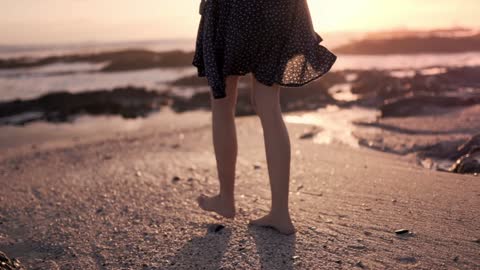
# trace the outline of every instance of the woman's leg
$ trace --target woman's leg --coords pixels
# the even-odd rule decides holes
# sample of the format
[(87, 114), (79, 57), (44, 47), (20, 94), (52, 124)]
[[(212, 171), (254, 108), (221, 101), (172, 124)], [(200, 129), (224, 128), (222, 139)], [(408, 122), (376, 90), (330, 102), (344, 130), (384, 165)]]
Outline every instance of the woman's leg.
[(235, 110), (237, 98), (237, 94), (238, 76), (229, 76), (226, 80), (226, 87), (227, 97), (220, 99), (215, 99), (211, 95), (212, 121), (212, 129), (214, 149), (216, 158), (217, 168), (217, 172), (220, 184), (220, 191), (218, 195), (213, 197), (208, 197), (201, 195), (198, 199), (199, 206), (206, 211), (212, 211), (230, 219), (235, 216), (234, 193), (234, 186), (237, 151), (237, 142), (235, 122)]
[(264, 217), (257, 220), (251, 221), (251, 224), (272, 227), (285, 234), (293, 234), (295, 230), (290, 217), (288, 204), (291, 151), (289, 136), (288, 131), (284, 122), (280, 105), (280, 89), (278, 85), (270, 87), (259, 83), (252, 75), (253, 85), (253, 92), (256, 112), (260, 118), (263, 129), (266, 154), (272, 196), (271, 209), (270, 213)]

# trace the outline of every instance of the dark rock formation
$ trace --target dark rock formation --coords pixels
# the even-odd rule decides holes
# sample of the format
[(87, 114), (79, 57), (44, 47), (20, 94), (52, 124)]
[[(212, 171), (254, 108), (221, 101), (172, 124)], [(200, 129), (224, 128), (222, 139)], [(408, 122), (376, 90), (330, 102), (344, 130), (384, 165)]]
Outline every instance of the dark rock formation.
[(480, 145), (473, 149), (467, 154), (461, 157), (454, 163), (450, 169), (451, 172), (465, 174), (479, 174), (480, 172)]
[(458, 37), (426, 36), (407, 36), (395, 38), (387, 38), (389, 37), (358, 40), (346, 45), (338, 47), (334, 51), (341, 54), (362, 54), (373, 55), (396, 54), (408, 54), (431, 53), (452, 53), (457, 52), (480, 51), (480, 34), (475, 35)]
[[(344, 78), (334, 74), (330, 76), (326, 75), (324, 80), (319, 80), (305, 86), (296, 88), (281, 88), (281, 101), (282, 110), (286, 112), (300, 110), (313, 110), (336, 102), (329, 94), (327, 89)], [(211, 105), (210, 96), (210, 91), (196, 93), (190, 98), (173, 97), (171, 105), (172, 109), (177, 112), (182, 112), (199, 109), (210, 109)], [(251, 98), (249, 88), (243, 87), (239, 87), (236, 110), (236, 115), (241, 116), (253, 115), (256, 113), (251, 104)], [(188, 77), (173, 83), (177, 85), (203, 84), (207, 86), (206, 82), (201, 79), (196, 79), (192, 77)]]
[[(352, 82), (352, 93), (360, 95), (360, 99), (356, 103), (359, 105), (378, 108), (393, 103), (400, 101), (405, 105), (405, 102), (431, 97), (427, 103), (431, 105), (437, 101), (441, 102), (436, 107), (443, 106), (443, 102), (450, 103), (455, 103), (462, 107), (462, 99), (474, 98), (466, 101), (466, 107), (471, 102), (476, 102), (476, 97), (480, 96), (480, 91), (477, 90), (470, 93), (461, 93), (457, 90), (463, 88), (480, 89), (480, 67), (462, 67), (460, 68), (450, 68), (444, 74), (430, 75), (423, 75), (418, 72), (412, 77), (400, 78), (392, 77), (388, 71), (366, 70), (368, 71), (351, 71), (357, 74), (358, 78)], [(458, 98), (443, 98), (445, 97), (460, 97)]]
[[(123, 88), (118, 88), (111, 91), (103, 90), (78, 93), (77, 94), (65, 92), (51, 93), (36, 99), (24, 101), (18, 100), (4, 103), (0, 103), (0, 119), (4, 118), (2, 122), (9, 124), (24, 124), (31, 121), (42, 120), (53, 122), (64, 122), (79, 114), (104, 115), (114, 114), (129, 118), (142, 117), (153, 111), (157, 110), (163, 105), (167, 105), (169, 101), (167, 94), (162, 94), (155, 92), (133, 87), (127, 87)], [(15, 123), (9, 123), (8, 117), (32, 112), (35, 112), (39, 114), (33, 118), (28, 118)]]
[(458, 147), (456, 152), (449, 158), (456, 160), (450, 169), (451, 172), (466, 174), (476, 174), (480, 173), (480, 134), (476, 134), (478, 135), (473, 136), (466, 142)]
[(460, 97), (438, 96), (425, 96), (414, 96), (385, 101), (385, 104), (380, 107), (382, 117), (404, 117), (418, 115), (429, 115), (442, 113), (441, 108), (461, 106), (468, 106), (480, 104), (480, 97), (472, 97), (466, 98)]
[(478, 134), (473, 136), (467, 141), (462, 140), (444, 141), (438, 143), (422, 149), (417, 149), (418, 153), (418, 158), (422, 159), (445, 160), (450, 161), (454, 164), (447, 170), (451, 172), (465, 174), (476, 174), (480, 173), (480, 134)]
[(204, 77), (199, 77), (196, 75), (192, 75), (194, 76), (189, 76), (181, 78), (171, 83), (171, 85), (178, 86), (188, 86), (193, 87), (208, 86), (208, 82), (206, 78)]
[(61, 62), (73, 63), (74, 62), (86, 62), (97, 63), (108, 62), (107, 66), (104, 67), (102, 71), (115, 71), (134, 70), (165, 67), (177, 67), (190, 66), (193, 58), (193, 52), (185, 52), (177, 50), (166, 52), (156, 52), (145, 50), (139, 50), (132, 49), (109, 52), (104, 52), (92, 54), (76, 54), (57, 56), (53, 56), (35, 59), (29, 58), (15, 58), (3, 60), (0, 60), (0, 69), (24, 68), (41, 66)]
[(480, 134), (476, 134), (478, 135), (473, 136), (466, 142), (458, 147), (456, 155), (455, 155), (450, 158), (454, 159), (458, 159), (462, 156), (466, 155), (476, 150), (474, 149), (480, 148)]

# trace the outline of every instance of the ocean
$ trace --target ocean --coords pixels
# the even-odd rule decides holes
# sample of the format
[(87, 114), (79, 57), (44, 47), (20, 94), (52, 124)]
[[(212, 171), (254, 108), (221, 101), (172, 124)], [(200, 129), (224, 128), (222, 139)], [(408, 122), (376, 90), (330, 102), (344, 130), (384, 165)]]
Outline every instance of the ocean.
[[(38, 67), (10, 69), (0, 69), (0, 101), (6, 101), (18, 99), (32, 99), (51, 92), (66, 91), (74, 93), (127, 86), (137, 86), (161, 92), (169, 88), (168, 83), (183, 77), (196, 74), (196, 70), (193, 66), (178, 68), (160, 68), (115, 72), (99, 72), (107, 63), (75, 62), (77, 63), (56, 63)], [(427, 72), (441, 72), (441, 67), (480, 66), (480, 53), (466, 53), (438, 54), (392, 55), (338, 55), (338, 60), (333, 69), (334, 71), (345, 70), (390, 70), (393, 76), (408, 76), (416, 70)], [(194, 39), (106, 43), (87, 43), (71, 45), (14, 46), (0, 46), (0, 59), (16, 58), (23, 57), (29, 58), (111, 51), (127, 49), (144, 49), (161, 52), (175, 50), (192, 51), (194, 47)], [(341, 42), (333, 40), (325, 46), (333, 48)]]

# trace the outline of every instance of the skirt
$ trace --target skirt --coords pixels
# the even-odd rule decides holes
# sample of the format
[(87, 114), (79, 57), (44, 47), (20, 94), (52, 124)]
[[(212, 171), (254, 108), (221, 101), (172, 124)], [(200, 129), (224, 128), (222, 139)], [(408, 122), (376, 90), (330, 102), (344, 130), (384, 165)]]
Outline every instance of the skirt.
[(337, 59), (336, 55), (320, 44), (323, 40), (314, 30), (308, 5), (306, 0), (202, 0), (200, 7), (201, 20), (199, 24), (194, 57), (192, 64), (197, 68), (199, 77), (206, 77), (211, 88), (213, 98), (217, 99), (226, 97), (226, 77), (230, 75), (244, 75), (251, 72), (257, 81), (268, 86), (276, 84), (286, 87), (296, 87), (304, 85), (320, 77), (329, 71)]

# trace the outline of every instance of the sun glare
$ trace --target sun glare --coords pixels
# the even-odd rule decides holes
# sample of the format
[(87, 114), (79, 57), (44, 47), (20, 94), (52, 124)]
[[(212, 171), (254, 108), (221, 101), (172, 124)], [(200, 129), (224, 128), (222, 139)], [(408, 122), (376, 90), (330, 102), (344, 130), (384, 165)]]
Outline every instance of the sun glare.
[(308, 0), (314, 23), (316, 27), (321, 31), (373, 31), (390, 29), (395, 28), (436, 28), (457, 26), (480, 27), (480, 21), (476, 19), (475, 13), (479, 11), (480, 7), (477, 0), (465, 0), (447, 1), (443, 0), (435, 1), (425, 1), (411, 0), (395, 1), (373, 0), (342, 0), (330, 1)]

